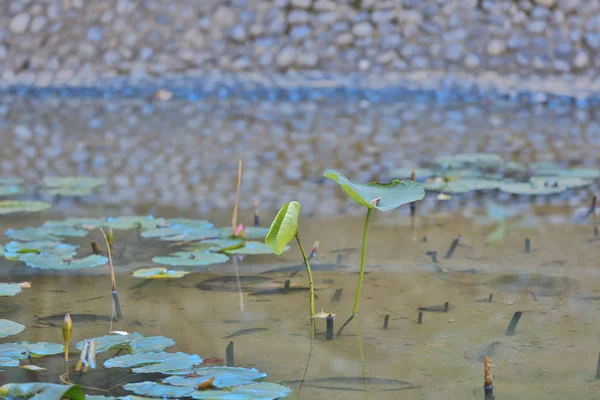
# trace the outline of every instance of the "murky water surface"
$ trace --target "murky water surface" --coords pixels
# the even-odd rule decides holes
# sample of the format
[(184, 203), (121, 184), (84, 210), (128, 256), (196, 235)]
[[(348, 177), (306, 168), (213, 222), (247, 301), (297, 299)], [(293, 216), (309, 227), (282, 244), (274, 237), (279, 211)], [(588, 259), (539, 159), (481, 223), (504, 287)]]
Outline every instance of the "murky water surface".
[[(593, 221), (575, 225), (571, 217), (575, 207), (589, 204), (588, 190), (532, 201), (520, 199), (522, 213), (506, 221), (504, 238), (488, 244), (488, 235), (498, 226), (482, 218), (488, 197), (459, 196), (444, 205), (428, 195), (411, 227), (408, 209), (374, 214), (368, 237), (367, 270), (358, 315), (341, 336), (328, 341), (324, 339), (325, 320), (317, 320), (317, 337), (308, 366), (310, 339), (307, 291), (272, 292), (290, 278), (292, 288), (307, 286), (307, 279), (296, 244), (282, 256), (247, 256), (238, 266), (244, 289), (241, 296), (230, 283), (215, 286), (215, 278), (236, 276), (233, 262), (192, 269), (193, 273), (181, 279), (144, 281), (130, 277), (133, 269), (152, 265), (150, 258), (170, 252), (166, 243), (142, 238), (134, 231), (116, 231), (115, 265), (123, 319), (114, 323), (114, 329), (172, 337), (178, 344), (169, 349), (224, 359), (227, 344), (234, 340), (236, 364), (268, 372), (270, 381), (283, 382), (296, 389), (306, 370), (306, 380), (298, 399), (483, 399), (483, 356), (492, 358), (497, 399), (600, 399), (600, 381), (595, 380), (600, 326), (600, 275), (598, 261), (600, 236), (594, 236)], [(299, 232), (306, 246), (319, 239), (318, 259), (312, 261), (317, 289), (316, 309), (335, 314), (336, 329), (350, 314), (357, 282), (364, 217), (360, 208), (347, 202), (335, 185), (325, 185), (319, 175), (325, 167), (339, 167), (363, 180), (376, 178), (392, 167), (425, 161), (439, 152), (490, 151), (518, 160), (552, 159), (591, 166), (597, 161), (597, 125), (589, 112), (520, 110), (522, 119), (510, 117), (514, 111), (475, 104), (457, 107), (388, 104), (378, 109), (339, 105), (329, 108), (283, 105), (270, 109), (266, 103), (224, 109), (201, 104), (150, 104), (144, 101), (107, 105), (95, 100), (73, 105), (68, 101), (40, 101), (37, 107), (22, 98), (12, 105), (2, 101), (2, 173), (36, 181), (45, 175), (97, 174), (108, 178), (108, 188), (95, 198), (78, 201), (57, 198), (51, 212), (0, 219), (2, 230), (68, 217), (134, 214), (209, 219), (218, 226), (229, 225), (238, 157), (246, 161), (240, 221), (252, 222), (252, 199), (261, 199), (265, 225), (282, 202), (297, 198), (305, 205)], [(61, 342), (60, 317), (65, 313), (90, 315), (75, 317), (74, 342), (108, 333), (111, 303), (109, 267), (73, 272), (39, 271), (5, 259), (0, 260), (0, 281), (31, 281), (32, 288), (0, 300), (0, 317), (22, 323), (28, 328), (19, 335), (1, 340), (5, 343), (24, 340)], [(9, 367), (0, 376), (0, 383), (33, 381), (56, 382), (63, 366), (60, 356), (29, 361), (50, 368), (42, 374)], [(124, 382), (142, 379), (129, 373), (100, 370), (81, 376), (79, 383), (124, 394), (120, 387)], [(449, 301), (449, 312), (425, 311), (422, 324), (417, 323), (419, 307), (441, 307)], [(514, 335), (505, 334), (515, 311), (523, 313)], [(451, 243), (460, 234), (462, 238), (451, 259), (444, 258)], [(89, 254), (88, 237), (71, 241), (81, 245), (80, 254)], [(507, 205), (514, 204), (516, 197), (499, 197)], [(436, 250), (439, 264), (433, 264), (429, 252)], [(524, 252), (526, 238), (530, 239), (531, 253)], [(389, 327), (382, 329), (385, 315), (389, 315)], [(110, 351), (99, 356), (100, 361), (115, 354)], [(342, 289), (339, 302), (332, 299)], [(570, 124), (568, 137), (562, 127)]]

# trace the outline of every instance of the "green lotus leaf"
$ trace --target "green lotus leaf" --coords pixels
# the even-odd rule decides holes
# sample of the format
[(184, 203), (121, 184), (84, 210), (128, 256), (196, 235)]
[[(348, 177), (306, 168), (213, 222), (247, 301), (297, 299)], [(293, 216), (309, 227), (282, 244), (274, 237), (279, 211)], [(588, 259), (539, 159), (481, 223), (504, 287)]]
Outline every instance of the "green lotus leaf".
[(15, 185), (0, 185), (0, 196), (8, 196), (22, 194), (26, 192), (25, 188), (21, 186)]
[(29, 267), (43, 269), (68, 270), (73, 270), (87, 268), (92, 268), (102, 266), (108, 264), (108, 258), (100, 255), (91, 255), (81, 258), (75, 259), (51, 253), (42, 253), (38, 254), (32, 253), (28, 253), (20, 256), (19, 260), (26, 263)]
[(434, 163), (445, 169), (451, 169), (462, 168), (469, 165), (484, 169), (491, 168), (495, 168), (501, 166), (503, 162), (502, 158), (498, 155), (486, 153), (466, 153), (450, 156), (439, 156), (434, 159)]
[(25, 329), (25, 326), (16, 322), (4, 319), (0, 319), (0, 338), (4, 338), (15, 335), (21, 332)]
[(530, 169), (535, 172), (539, 171), (540, 170), (559, 170), (564, 169), (560, 164), (555, 162), (542, 161), (540, 162), (534, 162), (529, 164)]
[(47, 209), (51, 207), (51, 204), (40, 201), (12, 200), (4, 200), (0, 202), (0, 215), (5, 214), (25, 212), (39, 212)]
[(594, 182), (591, 180), (577, 177), (561, 176), (534, 176), (530, 178), (530, 182), (537, 186), (560, 186), (566, 188), (572, 188), (583, 187), (588, 186)]
[(500, 186), (500, 191), (508, 193), (522, 195), (545, 195), (559, 193), (565, 191), (567, 188), (561, 186), (553, 187), (551, 186), (537, 185), (531, 182), (521, 182), (503, 181)]
[(61, 242), (63, 236), (85, 237), (88, 234), (87, 230), (67, 227), (54, 228), (44, 227), (27, 227), (20, 229), (10, 229), (5, 232), (6, 236), (19, 241), (44, 241)]
[(176, 266), (204, 266), (214, 264), (222, 263), (226, 262), (229, 258), (227, 255), (213, 252), (207, 250), (203, 251), (196, 251), (190, 252), (182, 251), (173, 253), (169, 256), (159, 257), (153, 257), (152, 262), (163, 265)]
[[(255, 241), (246, 241), (244, 245), (238, 248), (226, 251), (226, 254), (260, 255), (263, 254), (273, 254), (273, 250), (266, 244), (261, 242)], [(290, 246), (284, 246), (283, 252), (289, 250)]]
[(9, 367), (13, 366), (18, 367), (21, 359), (25, 359), (30, 356), (35, 358), (50, 355), (59, 354), (64, 351), (64, 346), (52, 343), (43, 342), (37, 343), (31, 343), (24, 341), (17, 343), (6, 343), (0, 344), (0, 366)]
[(423, 190), (432, 191), (443, 191), (446, 186), (447, 186), (448, 182), (441, 178), (438, 178), (434, 179), (428, 180), (421, 185), (425, 189)]
[(200, 228), (187, 227), (184, 225), (177, 225), (169, 227), (149, 229), (141, 233), (142, 236), (148, 238), (158, 238), (167, 241), (192, 241), (210, 239), (219, 237), (221, 231), (217, 228), (209, 227), (198, 227)]
[(8, 283), (0, 282), (0, 297), (5, 296), (14, 296), (19, 293), (20, 293), (22, 289), (20, 285), (13, 283)]
[(296, 201), (292, 201), (284, 204), (279, 211), (273, 221), (265, 239), (266, 246), (271, 249), (272, 252), (278, 255), (284, 252), (289, 242), (294, 238), (297, 233), (298, 227), (298, 220), (301, 206), (299, 202)]
[(6, 384), (0, 387), (0, 398), (13, 399), (47, 400), (59, 400), (63, 399), (78, 400), (85, 400), (85, 395), (82, 389), (76, 385), (68, 385), (34, 382), (32, 383), (12, 383)]
[(74, 257), (76, 254), (79, 246), (53, 241), (36, 241), (28, 242), (10, 241), (5, 248), (5, 256), (7, 259), (20, 260), (23, 254), (33, 253), (37, 254), (46, 253), (57, 255), (64, 257)]
[[(166, 348), (175, 345), (173, 339), (160, 336), (152, 336), (146, 337), (141, 334), (135, 332), (128, 335), (111, 334), (102, 336), (92, 339), (96, 341), (96, 349), (97, 353), (105, 352), (106, 351), (117, 348), (127, 348), (132, 354), (152, 352), (160, 352)], [(76, 344), (77, 349), (82, 350), (84, 345), (83, 341)]]
[(348, 195), (356, 202), (364, 207), (377, 209), (381, 211), (388, 211), (396, 208), (402, 205), (423, 199), (425, 193), (423, 188), (420, 184), (410, 181), (398, 181), (396, 180), (389, 184), (382, 184), (374, 182), (366, 184), (361, 184), (355, 183), (349, 180), (343, 175), (334, 170), (325, 170), (324, 176), (336, 181)]
[[(116, 357), (106, 360), (103, 365), (107, 368), (132, 368), (132, 372), (137, 373), (158, 373), (169, 374), (175, 372), (188, 370), (202, 363), (202, 358), (197, 355), (192, 355), (179, 352), (175, 353), (159, 352), (153, 353), (147, 352), (145, 353), (139, 353)], [(147, 394), (145, 393), (137, 393), (140, 394)]]
[(189, 274), (189, 271), (171, 270), (166, 268), (158, 267), (152, 267), (150, 268), (144, 268), (134, 271), (133, 276), (137, 278), (152, 279), (170, 279), (181, 278)]
[(107, 220), (103, 218), (71, 218), (64, 220), (54, 220), (46, 221), (43, 225), (43, 227), (58, 229), (63, 229), (78, 228), (87, 227), (93, 229), (103, 227), (108, 225)]
[(203, 368), (196, 368), (187, 372), (194, 375), (193, 377), (179, 376), (172, 376), (167, 378), (162, 381), (163, 383), (175, 386), (189, 386), (196, 387), (208, 379), (206, 378), (214, 377), (213, 386), (220, 389), (255, 383), (254, 381), (265, 378), (267, 374), (259, 371), (255, 368), (227, 367), (205, 367)]
[(124, 389), (138, 394), (161, 398), (178, 398), (189, 397), (191, 393), (197, 391), (193, 387), (165, 385), (157, 382), (145, 381), (147, 382), (142, 382), (130, 383), (123, 386)]
[(143, 229), (143, 230), (155, 228), (159, 226), (165, 226), (166, 220), (162, 218), (155, 218), (152, 216), (121, 216), (123, 217), (111, 218), (107, 218), (107, 226), (114, 229), (124, 230), (135, 229)]

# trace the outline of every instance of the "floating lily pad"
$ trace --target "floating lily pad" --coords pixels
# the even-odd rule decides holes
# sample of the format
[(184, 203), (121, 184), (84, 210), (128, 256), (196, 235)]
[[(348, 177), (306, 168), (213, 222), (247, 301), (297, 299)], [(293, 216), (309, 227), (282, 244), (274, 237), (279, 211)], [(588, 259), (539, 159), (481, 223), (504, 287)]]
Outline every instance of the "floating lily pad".
[(554, 187), (541, 185), (530, 182), (521, 182), (503, 181), (500, 186), (500, 190), (507, 193), (522, 195), (543, 195), (554, 194), (562, 192), (566, 190), (566, 188), (561, 186)]
[(483, 179), (467, 178), (454, 181), (450, 181), (440, 190), (446, 193), (456, 194), (463, 193), (471, 192), (472, 191), (497, 189), (500, 185), (500, 181), (491, 180)]
[(132, 391), (135, 393), (145, 395), (156, 397), (192, 397), (193, 399), (230, 400), (265, 400), (282, 398), (290, 394), (291, 390), (287, 387), (279, 384), (264, 382), (238, 386), (228, 390), (204, 390), (200, 391), (188, 386), (177, 386), (167, 385), (155, 382), (139, 382), (124, 385), (124, 389)]
[(8, 229), (5, 234), (12, 239), (22, 241), (46, 241), (61, 242), (63, 236), (85, 237), (88, 233), (87, 230), (68, 227), (53, 228), (47, 227), (26, 227), (18, 230), (12, 229)]
[(324, 172), (324, 176), (336, 181), (348, 195), (356, 202), (364, 207), (377, 209), (381, 211), (386, 211), (394, 209), (402, 205), (423, 199), (425, 193), (420, 184), (410, 181), (400, 181), (396, 180), (389, 184), (382, 184), (374, 182), (363, 184), (359, 184), (351, 181), (341, 174), (334, 170), (329, 169)]
[(40, 201), (12, 200), (4, 200), (0, 202), (0, 215), (5, 214), (24, 212), (39, 212), (47, 209), (51, 207), (51, 204)]
[(493, 168), (501, 166), (503, 162), (502, 158), (498, 155), (486, 153), (465, 153), (451, 156), (442, 156), (434, 158), (434, 162), (443, 168), (461, 168), (468, 165), (472, 165), (481, 168)]
[(534, 185), (539, 186), (549, 187), (554, 187), (558, 186), (566, 188), (571, 188), (584, 187), (589, 185), (593, 182), (590, 180), (577, 177), (559, 176), (533, 176), (530, 180)]
[(174, 253), (169, 256), (161, 257), (153, 257), (151, 261), (157, 264), (176, 266), (204, 266), (226, 262), (229, 258), (227, 255), (213, 252), (207, 250), (203, 251), (188, 252), (182, 251)]
[[(189, 370), (193, 367), (202, 363), (202, 358), (197, 355), (192, 355), (180, 352), (174, 353), (161, 352), (153, 353), (139, 353), (116, 357), (106, 360), (104, 364), (105, 368), (132, 368), (133, 373), (159, 373), (168, 374), (176, 372)], [(148, 394), (146, 393), (137, 393), (140, 394)]]
[(25, 326), (16, 322), (4, 319), (0, 319), (0, 338), (4, 338), (15, 335), (21, 332), (25, 329)]
[(25, 359), (30, 356), (35, 358), (50, 355), (59, 354), (64, 351), (64, 346), (52, 343), (43, 342), (37, 343), (31, 343), (25, 341), (17, 343), (8, 343), (0, 344), (0, 366), (7, 367), (12, 367), (10, 366), (18, 367), (21, 359)]
[[(232, 250), (226, 251), (226, 254), (235, 254), (252, 255), (269, 254), (273, 254), (273, 251), (264, 243), (256, 241), (246, 241), (246, 243), (241, 247)], [(290, 246), (285, 246), (283, 249), (284, 252), (289, 250)]]
[(158, 226), (162, 226), (166, 224), (166, 220), (162, 218), (155, 218), (152, 216), (124, 216), (116, 218), (107, 218), (107, 223), (108, 227), (115, 229), (125, 230), (132, 229), (136, 229), (140, 228), (144, 230), (156, 228)]
[[(132, 354), (150, 352), (159, 352), (174, 345), (175, 343), (172, 339), (161, 336), (154, 336), (146, 337), (141, 334), (135, 332), (128, 335), (121, 335), (113, 334), (101, 336), (92, 340), (96, 340), (96, 349), (97, 353), (105, 352), (106, 351), (117, 348), (127, 348)], [(77, 349), (82, 350), (84, 345), (83, 340), (76, 345)]]
[(432, 179), (428, 180), (422, 184), (422, 186), (425, 190), (430, 191), (443, 191), (447, 185), (448, 183), (447, 181), (441, 178), (434, 178), (436, 179)]
[(84, 226), (90, 228), (98, 228), (103, 227), (108, 225), (107, 220), (102, 218), (71, 218), (64, 220), (56, 220), (46, 221), (43, 225), (43, 227), (58, 229), (66, 229), (75, 228), (80, 229)]
[(26, 191), (24, 187), (16, 185), (0, 185), (0, 196), (9, 196), (13, 195), (22, 194)]
[(24, 182), (24, 180), (20, 178), (12, 177), (0, 177), (0, 185), (22, 185)]
[(0, 297), (5, 296), (14, 296), (19, 293), (20, 293), (22, 289), (20, 285), (13, 283), (6, 283), (0, 282)]
[(138, 278), (153, 279), (169, 279), (182, 278), (190, 273), (186, 271), (174, 270), (170, 270), (166, 268), (156, 267), (152, 268), (144, 268), (134, 271), (133, 276)]
[(47, 177), (43, 179), (43, 192), (49, 195), (76, 196), (83, 196), (91, 194), (96, 188), (105, 184), (106, 182), (104, 179), (91, 177)]
[[(412, 175), (413, 168), (409, 167), (403, 168), (398, 168), (390, 170), (388, 175), (393, 178), (402, 180), (403, 179), (411, 179)], [(438, 174), (438, 171), (430, 168), (415, 168), (415, 176), (417, 181), (421, 181), (427, 178), (435, 176)]]
[(190, 251), (202, 251), (209, 250), (215, 252), (225, 252), (233, 250), (243, 246), (245, 242), (245, 239), (239, 238), (230, 238), (228, 239), (210, 239), (205, 241), (199, 242), (191, 243), (185, 246), (185, 250)]
[(49, 241), (40, 241), (26, 242), (10, 241), (5, 248), (5, 258), (19, 261), (24, 254), (35, 253), (33, 254), (47, 253), (57, 255), (68, 258), (75, 256), (79, 246), (64, 243)]
[(529, 170), (526, 166), (521, 163), (512, 161), (508, 161), (510, 162), (506, 162), (504, 167), (506, 172), (515, 173), (525, 173)]
[(220, 229), (211, 227), (200, 227), (196, 228), (183, 225), (178, 225), (169, 227), (149, 229), (141, 233), (142, 236), (148, 238), (158, 238), (167, 241), (192, 241), (210, 239), (219, 237), (220, 233)]
[(32, 383), (12, 383), (6, 384), (0, 387), (0, 398), (15, 399), (46, 400), (58, 400), (62, 399), (79, 400), (85, 400), (85, 395), (83, 391), (79, 386), (73, 385), (66, 385), (34, 382)]
[(207, 380), (207, 378), (214, 377), (213, 386), (220, 389), (255, 383), (254, 381), (265, 378), (267, 374), (259, 371), (255, 368), (225, 367), (206, 367), (204, 368), (197, 368), (185, 373), (188, 374), (193, 374), (193, 377), (179, 376), (172, 376), (163, 380), (163, 383), (176, 386), (189, 386), (196, 387)]
[(24, 262), (29, 266), (33, 268), (65, 270), (72, 270), (86, 268), (92, 268), (102, 266), (108, 264), (108, 258), (100, 255), (91, 255), (81, 258), (76, 259), (50, 253), (42, 253), (38, 254), (32, 253), (28, 253), (22, 255), (19, 259)]
[(214, 226), (210, 221), (206, 220), (189, 219), (179, 218), (173, 219), (167, 219), (165, 222), (165, 226), (170, 227), (174, 227), (183, 226), (189, 228), (209, 228)]

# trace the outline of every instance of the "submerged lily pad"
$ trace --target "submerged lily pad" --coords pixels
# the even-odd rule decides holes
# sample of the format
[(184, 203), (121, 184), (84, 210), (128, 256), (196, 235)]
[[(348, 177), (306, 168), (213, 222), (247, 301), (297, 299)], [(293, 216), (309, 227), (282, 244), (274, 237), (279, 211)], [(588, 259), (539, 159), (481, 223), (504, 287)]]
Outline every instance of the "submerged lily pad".
[(566, 187), (558, 186), (555, 187), (542, 185), (531, 182), (519, 182), (505, 181), (501, 183), (500, 187), (500, 191), (512, 194), (525, 195), (543, 195), (554, 194), (562, 192), (566, 190)]
[(176, 386), (189, 386), (196, 387), (211, 377), (215, 378), (212, 385), (217, 388), (226, 388), (254, 383), (254, 381), (265, 378), (267, 374), (259, 371), (255, 368), (227, 367), (205, 367), (203, 368), (197, 368), (187, 372), (186, 375), (191, 373), (194, 377), (180, 376), (172, 376), (163, 380), (164, 383)]
[(184, 225), (176, 225), (176, 226), (157, 228), (147, 230), (141, 233), (142, 236), (148, 238), (158, 238), (167, 241), (192, 241), (210, 239), (219, 237), (220, 233), (220, 229), (211, 227), (188, 227)]
[(108, 263), (108, 258), (100, 255), (90, 255), (83, 258), (74, 259), (60, 255), (49, 253), (42, 253), (38, 254), (32, 253), (28, 253), (22, 255), (19, 259), (24, 262), (29, 266), (33, 268), (65, 270), (72, 270), (86, 268), (92, 268), (105, 265)]
[(5, 200), (0, 202), (0, 214), (6, 214), (24, 212), (39, 212), (47, 209), (51, 207), (51, 204), (44, 202), (40, 201), (12, 200)]
[(382, 211), (386, 211), (394, 209), (402, 205), (423, 199), (425, 193), (420, 184), (410, 181), (401, 181), (395, 180), (389, 184), (382, 184), (374, 182), (363, 184), (359, 184), (351, 181), (341, 174), (334, 170), (329, 169), (324, 172), (324, 176), (336, 181), (348, 195), (357, 203), (367, 208), (374, 208)]
[(25, 341), (17, 343), (8, 343), (0, 344), (0, 366), (5, 367), (18, 367), (21, 359), (25, 359), (30, 356), (35, 358), (50, 355), (59, 354), (64, 351), (64, 346), (52, 343), (43, 342), (37, 343), (31, 343)]
[(144, 268), (134, 271), (133, 276), (138, 278), (153, 279), (167, 279), (182, 278), (190, 273), (186, 271), (170, 270), (166, 268), (156, 267), (152, 268)]
[[(97, 353), (105, 352), (106, 351), (117, 348), (126, 348), (133, 354), (151, 352), (159, 352), (174, 345), (175, 343), (172, 339), (161, 336), (154, 336), (146, 337), (141, 334), (135, 332), (128, 335), (121, 335), (113, 334), (101, 336), (92, 340), (96, 340), (96, 349)], [(82, 350), (84, 345), (83, 340), (76, 345), (77, 349)]]
[(263, 382), (237, 386), (227, 390), (197, 390), (193, 387), (187, 386), (177, 386), (167, 385), (155, 382), (138, 382), (124, 385), (124, 389), (132, 391), (135, 393), (145, 395), (156, 397), (192, 397), (193, 399), (230, 400), (265, 400), (282, 398), (290, 394), (291, 390), (287, 387), (282, 385), (268, 382)]
[(20, 285), (13, 283), (8, 283), (0, 282), (0, 297), (5, 296), (14, 296), (19, 293), (20, 293), (22, 289)]
[(20, 229), (8, 229), (5, 234), (12, 239), (22, 241), (46, 241), (61, 242), (63, 236), (85, 237), (88, 233), (87, 230), (68, 227), (27, 227)]
[(21, 332), (25, 329), (25, 326), (16, 322), (4, 319), (0, 319), (0, 338), (4, 338), (15, 335)]
[(21, 194), (25, 193), (25, 188), (21, 186), (15, 185), (0, 185), (0, 196), (9, 196), (14, 195)]
[(226, 262), (229, 258), (227, 255), (213, 252), (207, 250), (205, 251), (200, 251), (188, 252), (182, 251), (173, 253), (169, 256), (159, 257), (152, 257), (152, 263), (174, 266), (204, 266), (214, 264), (222, 263)]
[(46, 400), (58, 400), (62, 399), (79, 400), (85, 400), (85, 395), (82, 389), (76, 385), (68, 385), (34, 382), (32, 383), (12, 383), (6, 384), (0, 387), (0, 398), (15, 399)]
[(116, 229), (124, 230), (133, 229), (152, 229), (161, 226), (165, 225), (166, 220), (162, 218), (155, 218), (152, 216), (123, 216), (116, 218), (107, 218), (107, 226)]
[[(132, 368), (133, 373), (159, 373), (168, 374), (180, 371), (186, 371), (197, 365), (201, 364), (203, 360), (200, 356), (183, 353), (179, 352), (175, 353), (160, 352), (154, 353), (145, 352), (116, 357), (106, 360), (104, 364), (105, 368)], [(142, 395), (147, 393), (138, 393)]]

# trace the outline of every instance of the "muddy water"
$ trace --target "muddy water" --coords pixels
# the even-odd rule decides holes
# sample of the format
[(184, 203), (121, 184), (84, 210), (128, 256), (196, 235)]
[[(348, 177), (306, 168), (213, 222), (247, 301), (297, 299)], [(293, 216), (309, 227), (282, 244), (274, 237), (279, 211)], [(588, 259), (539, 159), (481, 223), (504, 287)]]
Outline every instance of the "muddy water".
[[(441, 213), (418, 217), (412, 229), (405, 213), (375, 213), (368, 238), (368, 263), (358, 316), (340, 337), (328, 342), (324, 338), (325, 320), (317, 320), (317, 336), (300, 399), (458, 399), (483, 398), (483, 355), (492, 358), (497, 399), (599, 399), (600, 384), (594, 380), (598, 355), (600, 280), (597, 257), (600, 245), (591, 225), (574, 225), (565, 216), (572, 210), (539, 208), (537, 225), (528, 229), (517, 227), (518, 218), (507, 221), (505, 240), (487, 245), (486, 238), (495, 226), (478, 225), (473, 218)], [(132, 257), (117, 263), (117, 281), (124, 318), (113, 325), (115, 329), (172, 337), (178, 345), (170, 349), (223, 359), (228, 341), (235, 342), (235, 364), (255, 367), (269, 374), (269, 380), (286, 382), (296, 388), (306, 369), (310, 345), (307, 291), (255, 296), (248, 292), (198, 290), (197, 283), (223, 276), (236, 276), (233, 263), (205, 267), (180, 280), (144, 282), (130, 277), (130, 270), (149, 265), (148, 247), (132, 233), (118, 233), (117, 242), (127, 248)], [(0, 317), (21, 322), (28, 329), (1, 342), (26, 340), (60, 342), (60, 328), (40, 324), (37, 318), (66, 313), (108, 316), (111, 310), (109, 270), (102, 268), (80, 274), (37, 273), (21, 264), (2, 261), (2, 280), (30, 280), (33, 286), (14, 297), (1, 299)], [(363, 218), (344, 216), (333, 219), (304, 219), (299, 230), (305, 244), (320, 239), (319, 255), (314, 263), (317, 289), (316, 309), (336, 314), (336, 329), (350, 313), (357, 281)], [(291, 279), (291, 287), (307, 285), (303, 269), (295, 275), (280, 268), (298, 265), (301, 259), (296, 246), (282, 256), (246, 257), (239, 265), (240, 274), (258, 289), (282, 287), (286, 279)], [(50, 367), (49, 372), (35, 373), (9, 367), (0, 377), (0, 382), (56, 381), (62, 366), (59, 356), (33, 361)], [(140, 379), (124, 373), (98, 371), (83, 377), (79, 384), (103, 388), (117, 385), (129, 379)], [(107, 333), (109, 322), (101, 319), (74, 323), (74, 342)], [(418, 307), (441, 306), (449, 301), (449, 312), (424, 312), (423, 324), (417, 324)], [(523, 313), (514, 335), (506, 336), (506, 329), (515, 311)], [(461, 240), (451, 260), (443, 259), (452, 240), (461, 233)], [(426, 251), (437, 250), (440, 267), (433, 266)], [(524, 253), (524, 238), (530, 238), (532, 253)], [(331, 301), (337, 288), (343, 290), (340, 302)], [(226, 216), (210, 216), (214, 222), (227, 224)], [(391, 315), (387, 331), (382, 328), (384, 316)], [(24, 221), (10, 220), (12, 225), (23, 225)], [(492, 292), (492, 303), (484, 302)], [(115, 355), (110, 351), (99, 359)]]

